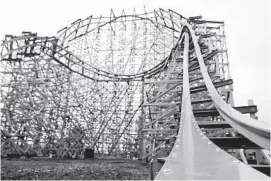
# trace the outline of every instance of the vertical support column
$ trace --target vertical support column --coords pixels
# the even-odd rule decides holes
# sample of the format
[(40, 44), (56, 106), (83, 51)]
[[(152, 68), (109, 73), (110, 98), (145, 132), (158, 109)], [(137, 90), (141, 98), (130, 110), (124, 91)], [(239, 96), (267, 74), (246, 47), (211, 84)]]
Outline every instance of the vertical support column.
[(230, 95), (229, 100), (229, 104), (233, 107), (234, 107), (234, 103), (233, 94), (233, 87), (231, 84), (230, 89), (230, 93), (229, 97)]
[[(223, 52), (225, 52), (221, 54), (222, 58), (222, 63), (221, 61), (223, 68), (223, 70), (222, 68), (224, 74), (226, 73), (225, 70), (227, 71), (226, 77), (224, 78), (231, 79), (230, 68), (229, 69), (228, 53), (226, 44), (226, 40), (225, 29), (224, 25), (220, 27), (219, 32), (219, 33), (221, 36), (220, 40), (222, 49), (220, 50)], [(231, 84), (229, 87), (230, 90), (229, 95), (229, 103), (233, 108), (235, 104), (234, 105), (233, 91), (233, 87)]]
[[(67, 129), (67, 121), (68, 123), (70, 118), (69, 115), (68, 111), (70, 95), (71, 77), (72, 72), (67, 72), (67, 92), (65, 96), (65, 105), (63, 113), (63, 121), (62, 126), (60, 132), (59, 148), (55, 148), (57, 149), (57, 157), (59, 157), (64, 158), (64, 157), (66, 153), (69, 154), (69, 153), (64, 151), (65, 145), (65, 138), (64, 140), (65, 134), (64, 134), (66, 127)], [(62, 89), (64, 88), (62, 87), (61, 87)], [(71, 148), (66, 148), (69, 149)], [(57, 124), (56, 122), (55, 124)]]
[(215, 72), (216, 70), (215, 75), (216, 75), (220, 76), (221, 79), (221, 77), (219, 66), (220, 64), (218, 56), (216, 54), (215, 61)]
[(248, 164), (247, 160), (244, 153), (244, 149), (239, 149), (239, 154), (242, 160), (245, 164)]
[[(156, 139), (154, 137), (152, 144), (152, 150), (156, 150), (154, 149), (160, 145), (156, 143)], [(151, 156), (152, 154), (152, 159), (155, 155), (155, 152), (152, 152)]]
[[(145, 123), (144, 114), (144, 108), (142, 105), (141, 110), (141, 114), (139, 118), (139, 131), (138, 129), (139, 135), (139, 159), (142, 159), (146, 153), (145, 142), (145, 138), (146, 138), (145, 134), (146, 134), (143, 130), (145, 124), (144, 121)], [(145, 89), (144, 91), (144, 78), (142, 78), (142, 82), (141, 95), (140, 102), (146, 101), (143, 99), (145, 98), (144, 93)], [(141, 161), (144, 162), (144, 160)]]
[(264, 159), (262, 152), (262, 150), (255, 150), (255, 155), (256, 161), (258, 165), (267, 164), (268, 164), (267, 160)]
[[(254, 114), (256, 113), (250, 113), (250, 117), (257, 120), (259, 118)], [(249, 107), (250, 106), (254, 105), (254, 104), (253, 100), (249, 99), (248, 102)]]
[[(177, 121), (176, 119), (177, 123), (177, 135), (179, 132), (180, 123), (181, 117), (181, 107), (183, 106), (179, 105), (177, 109)], [(179, 92), (178, 95), (180, 98), (180, 102), (182, 102), (182, 93)]]
[[(255, 150), (255, 156), (257, 164), (263, 164), (265, 161), (263, 156), (261, 150)], [(256, 113), (250, 113), (250, 117), (257, 120), (259, 118), (254, 114)], [(254, 103), (252, 99), (249, 99), (248, 101), (248, 105), (250, 106), (254, 105)]]
[(105, 141), (104, 135), (105, 136), (103, 133), (101, 137), (101, 143), (102, 141), (101, 146), (101, 155), (104, 156), (104, 144), (106, 144)]

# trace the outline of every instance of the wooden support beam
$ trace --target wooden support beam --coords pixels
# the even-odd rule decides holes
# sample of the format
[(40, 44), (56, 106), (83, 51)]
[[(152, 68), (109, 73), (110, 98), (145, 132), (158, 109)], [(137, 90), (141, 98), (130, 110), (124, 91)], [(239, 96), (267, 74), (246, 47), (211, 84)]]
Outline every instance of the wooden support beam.
[(177, 131), (177, 129), (143, 129), (143, 132), (173, 132)]
[(165, 113), (153, 121), (147, 124), (146, 123), (146, 127), (148, 127), (153, 124), (159, 121), (168, 116), (170, 116), (174, 114), (176, 110), (176, 107), (173, 108), (169, 110)]
[(225, 121), (198, 121), (198, 124), (200, 128), (231, 128), (231, 126)]
[(209, 137), (213, 137), (222, 136), (224, 134), (229, 133), (227, 132), (232, 132), (235, 130), (232, 128), (225, 128), (227, 129), (218, 130), (214, 130), (214, 132), (212, 133), (207, 133), (205, 134)]
[(260, 149), (262, 148), (248, 139), (244, 137), (209, 137), (209, 138), (212, 142), (218, 146), (223, 149)]
[(177, 106), (177, 105), (181, 104), (181, 102), (167, 103), (157, 102), (159, 103), (146, 103), (142, 105), (145, 106), (151, 106), (166, 107)]
[(257, 165), (249, 164), (251, 167), (261, 172), (270, 177), (270, 169), (271, 171), (270, 165)]
[(182, 80), (180, 79), (177, 79), (173, 80), (165, 80), (151, 81), (146, 81), (143, 83), (148, 84), (173, 84), (177, 83), (181, 84), (182, 82)]

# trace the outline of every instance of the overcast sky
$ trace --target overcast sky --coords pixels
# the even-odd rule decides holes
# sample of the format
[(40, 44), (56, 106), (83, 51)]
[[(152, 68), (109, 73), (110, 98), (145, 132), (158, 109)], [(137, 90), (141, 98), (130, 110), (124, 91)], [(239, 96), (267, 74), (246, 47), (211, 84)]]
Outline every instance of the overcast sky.
[(259, 110), (258, 117), (263, 121), (270, 123), (270, 39), (270, 4), (269, 0), (87, 0), (4, 0), (0, 1), (0, 39), (3, 39), (5, 34), (15, 34), (19, 35), (23, 31), (31, 31), (46, 36), (55, 36), (56, 32), (79, 18), (85, 18), (91, 15), (109, 15), (110, 9), (114, 9), (115, 14), (121, 14), (122, 8), (124, 8), (127, 14), (135, 8), (137, 12), (142, 12), (145, 4), (147, 11), (160, 8), (167, 9), (171, 9), (187, 17), (192, 16), (202, 15), (204, 19), (224, 21), (226, 26), (226, 33), (231, 75), (234, 82), (234, 96), (236, 106), (247, 105), (247, 99), (253, 99)]

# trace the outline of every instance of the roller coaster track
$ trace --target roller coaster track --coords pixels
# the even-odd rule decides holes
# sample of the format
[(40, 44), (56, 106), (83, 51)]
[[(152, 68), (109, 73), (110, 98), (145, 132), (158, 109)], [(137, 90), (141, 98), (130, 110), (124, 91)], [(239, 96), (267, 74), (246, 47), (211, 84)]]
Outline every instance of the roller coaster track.
[[(266, 129), (266, 125), (260, 122), (256, 122), (250, 118), (243, 115), (235, 110), (223, 100), (217, 92), (212, 83), (205, 66), (195, 34), (190, 25), (186, 25), (184, 36), (183, 65), (183, 86), (181, 120), (177, 139), (171, 152), (167, 158), (164, 158), (165, 162), (161, 170), (154, 180), (204, 180), (206, 179), (211, 180), (232, 179), (236, 180), (259, 179), (269, 179), (268, 177), (262, 174), (223, 151), (205, 136), (197, 124), (194, 116), (192, 110), (189, 88), (189, 76), (188, 72), (189, 58), (189, 36), (191, 36), (206, 86), (215, 104), (217, 109), (224, 119), (231, 124), (233, 128), (234, 128), (253, 141), (264, 148), (270, 149), (270, 131)], [(182, 42), (178, 42), (180, 47)]]
[[(92, 149), (110, 155), (121, 150), (120, 144), (135, 145), (135, 149), (139, 150), (141, 161), (150, 158), (158, 163), (158, 168), (154, 168), (153, 179), (158, 180), (220, 180), (225, 179), (244, 180), (262, 180), (270, 178), (250, 166), (245, 159), (242, 150), (238, 147), (242, 161), (229, 154), (227, 150), (216, 144), (215, 140), (228, 133), (234, 135), (230, 138), (245, 139), (253, 148), (270, 150), (270, 132), (265, 123), (242, 114), (247, 113), (254, 114), (258, 110), (254, 107), (233, 107), (231, 100), (231, 85), (233, 81), (225, 73), (224, 67), (220, 68), (225, 62), (219, 62), (218, 57), (223, 59), (225, 50), (217, 47), (207, 46), (205, 42), (215, 41), (224, 36), (213, 33), (207, 29), (219, 29), (224, 22), (198, 20), (202, 17), (186, 18), (172, 10), (166, 11), (161, 9), (150, 13), (127, 15), (123, 12), (121, 16), (115, 16), (112, 10), (110, 17), (96, 18), (92, 16), (82, 20), (80, 19), (59, 31), (56, 37), (42, 37), (30, 32), (24, 32), (22, 36), (14, 36), (8, 35), (1, 45), (1, 79), (4, 95), (1, 99), (2, 105), (1, 122), (2, 141), (1, 150), (4, 156), (4, 146), (20, 155), (29, 154), (32, 150), (40, 155), (46, 155), (41, 152), (47, 149), (55, 150), (62, 158), (68, 154), (76, 158), (78, 150), (82, 153), (82, 141)], [(88, 40), (92, 32), (96, 42), (100, 31), (110, 29), (110, 42), (109, 58), (113, 58), (112, 37), (117, 33), (113, 23), (120, 23), (125, 30), (121, 29), (122, 33), (126, 31), (125, 21), (131, 21), (134, 33), (134, 37), (131, 44), (135, 43), (141, 27), (134, 22), (143, 21), (144, 30), (141, 36), (145, 39), (145, 49), (137, 51), (142, 53), (141, 62), (137, 67), (130, 66), (132, 73), (125, 73), (130, 61), (119, 63), (119, 71), (114, 71), (114, 65), (108, 65), (109, 59), (105, 59), (105, 66), (99, 68), (99, 64), (91, 63), (84, 56), (80, 56), (76, 50), (84, 37)], [(156, 157), (160, 150), (164, 148), (168, 139), (173, 139), (170, 153)], [(146, 43), (147, 22), (157, 33), (150, 38), (150, 43)], [(172, 34), (170, 43), (165, 43), (159, 47), (161, 36), (169, 32)], [(222, 126), (226, 128), (208, 133), (206, 129), (202, 128), (205, 123), (210, 126)], [(159, 58), (159, 62), (153, 63), (151, 68), (144, 68), (152, 55), (154, 60)], [(132, 137), (131, 128), (133, 123), (138, 126), (137, 138)], [(155, 51), (167, 48), (167, 54), (162, 56)], [(131, 45), (127, 59), (136, 55)], [(218, 27), (203, 27), (204, 23), (218, 24)], [(40, 140), (46, 142), (46, 149), (41, 149)], [(210, 117), (216, 117), (219, 121), (209, 121)], [(125, 50), (118, 55), (124, 57)], [(119, 34), (121, 44), (124, 38)], [(138, 144), (131, 141), (139, 140)], [(139, 100), (137, 94), (141, 95)], [(90, 49), (95, 52), (95, 48)], [(136, 101), (136, 105), (131, 104)]]
[[(92, 80), (97, 81), (108, 81), (113, 80), (120, 81), (118, 80), (126, 81), (130, 81), (136, 78), (141, 78), (144, 76), (153, 76), (167, 64), (167, 59), (163, 60), (157, 65), (151, 69), (141, 73), (128, 75), (122, 74), (115, 74), (101, 70), (90, 65), (85, 63), (78, 57), (71, 52), (56, 43), (59, 40), (55, 38), (41, 37), (36, 37), (36, 35), (28, 36), (13, 37), (10, 41), (6, 41), (0, 45), (3, 47), (6, 47), (8, 51), (8, 45), (14, 44), (20, 41), (26, 41), (32, 38), (36, 40), (31, 44), (12, 49), (12, 51), (9, 51), (1, 56), (1, 60), (5, 60), (5, 57), (10, 56), (15, 52), (19, 52), (28, 49), (40, 48), (40, 50), (46, 55), (52, 58), (59, 63), (69, 70)], [(94, 75), (105, 77), (110, 79), (99, 80), (88, 75)], [(79, 65), (80, 68), (74, 69), (72, 65)], [(61, 61), (61, 58), (65, 58), (65, 62)], [(40, 55), (40, 52), (35, 52)]]

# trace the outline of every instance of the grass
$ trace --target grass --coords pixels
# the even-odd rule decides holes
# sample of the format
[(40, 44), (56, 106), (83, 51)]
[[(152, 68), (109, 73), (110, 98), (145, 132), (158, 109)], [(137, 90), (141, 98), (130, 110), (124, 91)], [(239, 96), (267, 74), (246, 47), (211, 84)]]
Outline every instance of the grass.
[(94, 159), (77, 159), (73, 160), (65, 159), (43, 158), (28, 158), (6, 159), (1, 158), (1, 180), (68, 180), (125, 180), (149, 180), (150, 176), (150, 170), (149, 166), (140, 164), (140, 161), (135, 161), (127, 159), (100, 158)]

